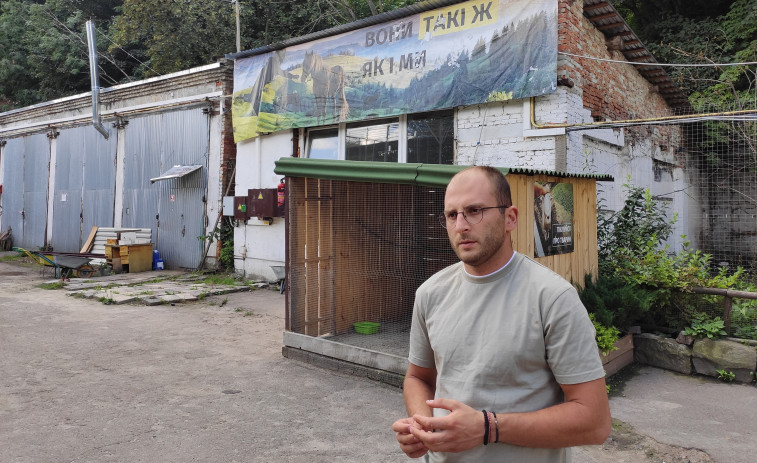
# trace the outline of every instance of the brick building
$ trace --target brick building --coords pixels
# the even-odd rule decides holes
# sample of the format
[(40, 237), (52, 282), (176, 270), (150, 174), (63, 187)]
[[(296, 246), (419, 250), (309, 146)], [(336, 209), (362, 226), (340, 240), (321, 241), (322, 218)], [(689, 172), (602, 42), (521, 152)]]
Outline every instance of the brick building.
[[(450, 135), (443, 140), (421, 139), (419, 145), (435, 144), (443, 154), (433, 162), (463, 165), (487, 165), (572, 174), (609, 175), (618, 181), (599, 184), (600, 205), (609, 210), (617, 210), (624, 202), (623, 184), (628, 177), (635, 186), (646, 186), (664, 199), (667, 192), (679, 190), (689, 184), (681, 153), (682, 135), (679, 126), (616, 124), (620, 121), (635, 121), (669, 115), (688, 104), (666, 74), (609, 2), (598, 0), (549, 0), (542, 2), (515, 2), (517, 7), (539, 3), (556, 16), (556, 73), (552, 90), (533, 96), (454, 106), (417, 114), (412, 107), (404, 113), (383, 118), (366, 112), (362, 120), (331, 120), (329, 124), (313, 124), (280, 130), (260, 129), (257, 136), (237, 141), (236, 196), (244, 196), (249, 189), (276, 188), (281, 178), (274, 171), (276, 161), (284, 156), (402, 162), (428, 162), (428, 156), (413, 160), (418, 148), (409, 130), (419, 119)], [(322, 32), (230, 56), (238, 63), (265, 53), (285, 51), (287, 57), (308, 49), (315, 49), (320, 43), (373, 27), (393, 31), (398, 41), (405, 29), (391, 25), (415, 14), (422, 18), (412, 27), (423, 28), (425, 15), (434, 14), (449, 22), (460, 19), (456, 12), (472, 5), (471, 12), (480, 12), (497, 2), (458, 2), (440, 0), (423, 3)], [(238, 222), (235, 230), (236, 270), (249, 276), (273, 279), (270, 265), (283, 265), (285, 257), (284, 219), (262, 220), (255, 218)], [(366, 135), (369, 131), (398, 132), (396, 140), (381, 140), (379, 152), (368, 155), (349, 140)], [(359, 81), (347, 72), (347, 100), (352, 108), (369, 100), (388, 101), (387, 92), (365, 90), (362, 94), (349, 87)], [(670, 198), (670, 213), (681, 213), (696, 206), (696, 197)], [(528, 64), (533, 52), (524, 47), (520, 61), (526, 81), (538, 72), (538, 66)], [(289, 89), (288, 101), (272, 100), (290, 108), (294, 97), (299, 106), (302, 93)], [(679, 219), (673, 236), (687, 233), (689, 224)], [(300, 66), (289, 65), (284, 71), (293, 83)], [(491, 38), (492, 43), (513, 30), (508, 24)], [(474, 45), (472, 54), (490, 51), (491, 44)], [(363, 76), (380, 64), (378, 57), (372, 65), (363, 63)], [(244, 91), (235, 80), (235, 99), (244, 97)]]

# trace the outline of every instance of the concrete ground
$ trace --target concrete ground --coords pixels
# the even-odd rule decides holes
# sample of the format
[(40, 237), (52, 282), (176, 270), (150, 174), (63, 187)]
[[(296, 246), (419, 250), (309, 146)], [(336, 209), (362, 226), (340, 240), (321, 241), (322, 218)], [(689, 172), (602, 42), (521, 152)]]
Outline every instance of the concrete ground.
[[(203, 297), (193, 301), (168, 301), (153, 306), (137, 300), (127, 304), (103, 304), (113, 300), (66, 296), (66, 289), (43, 289), (37, 286), (50, 278), (40, 275), (37, 268), (3, 260), (0, 252), (0, 462), (189, 462), (382, 462), (409, 461), (399, 450), (390, 427), (405, 412), (400, 389), (281, 357), (284, 305), (284, 296), (272, 288), (212, 295), (207, 287)], [(686, 461), (751, 462), (757, 445), (757, 388), (750, 385), (731, 385), (697, 377), (685, 377), (649, 367), (635, 367), (616, 388), (611, 405), (617, 428), (603, 446), (576, 448), (573, 462), (614, 463), (645, 461)], [(159, 271), (118, 278), (152, 277)], [(195, 280), (185, 285), (203, 285)]]

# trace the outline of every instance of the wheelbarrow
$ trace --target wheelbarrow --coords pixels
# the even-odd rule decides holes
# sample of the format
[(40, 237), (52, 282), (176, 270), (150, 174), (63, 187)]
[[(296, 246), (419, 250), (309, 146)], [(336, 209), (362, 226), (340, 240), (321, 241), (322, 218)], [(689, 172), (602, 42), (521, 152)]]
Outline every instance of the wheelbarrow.
[(89, 264), (92, 259), (99, 256), (68, 253), (58, 253), (38, 251), (31, 251), (15, 246), (12, 250), (24, 253), (38, 264), (44, 267), (53, 267), (54, 269), (56, 278), (67, 279), (73, 274), (80, 278), (90, 278), (94, 273), (93, 267)]

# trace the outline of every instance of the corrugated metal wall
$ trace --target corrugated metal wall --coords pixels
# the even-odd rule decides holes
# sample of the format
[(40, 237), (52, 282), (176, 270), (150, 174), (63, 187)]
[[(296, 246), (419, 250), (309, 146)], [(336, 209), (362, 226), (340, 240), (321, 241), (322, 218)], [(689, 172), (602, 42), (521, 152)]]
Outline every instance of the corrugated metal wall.
[(47, 199), (50, 145), (46, 134), (37, 134), (21, 138), (8, 140), (4, 153), (4, 165), (3, 207), (4, 211), (3, 229), (12, 228), (12, 240), (14, 245), (35, 250), (45, 245), (47, 210)]
[(116, 137), (111, 137), (107, 140), (91, 126), (61, 130), (56, 142), (56, 161), (52, 243), (55, 251), (78, 252), (88, 236), (92, 226), (105, 227), (113, 227), (114, 193), (115, 175)]
[(22, 246), (21, 241), (23, 234), (24, 222), (22, 212), (24, 207), (23, 204), (23, 176), (19, 174), (23, 172), (24, 164), (24, 144), (22, 138), (8, 140), (3, 152), (3, 168), (4, 172), (2, 202), (3, 211), (2, 222), (2, 227), (3, 231), (11, 229), (13, 244), (17, 246)]
[(50, 143), (46, 134), (36, 134), (28, 137), (24, 137), (25, 153), (24, 178), (24, 221), (25, 219), (23, 242), (27, 247), (36, 248), (45, 245), (47, 218), (47, 203), (50, 155)]
[[(126, 128), (125, 150), (124, 205), (121, 224), (125, 227), (138, 227), (151, 228), (153, 232), (153, 241), (167, 268), (197, 268), (202, 258), (202, 242), (197, 238), (204, 233), (209, 134), (209, 119), (202, 109), (192, 109), (131, 119)], [(202, 169), (179, 179), (166, 180), (151, 184), (149, 179), (158, 176), (175, 165), (203, 165)]]

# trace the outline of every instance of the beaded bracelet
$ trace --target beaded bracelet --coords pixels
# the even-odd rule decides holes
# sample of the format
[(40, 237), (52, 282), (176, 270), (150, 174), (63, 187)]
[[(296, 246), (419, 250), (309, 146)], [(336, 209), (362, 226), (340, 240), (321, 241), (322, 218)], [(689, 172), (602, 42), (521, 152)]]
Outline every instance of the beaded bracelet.
[(488, 414), (486, 410), (482, 410), (484, 416), (485, 422), (485, 431), (483, 441), (483, 445), (488, 445), (489, 437), (489, 419)]

